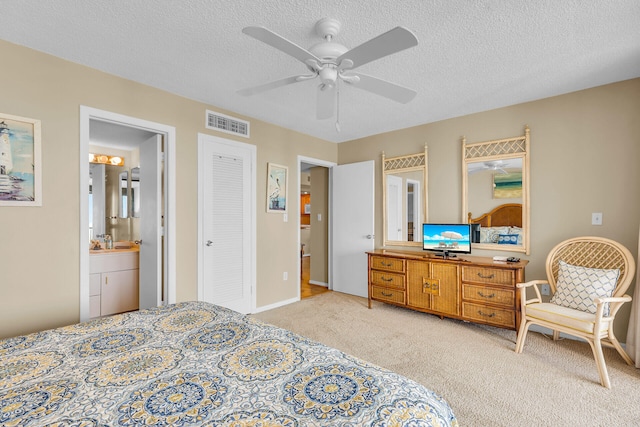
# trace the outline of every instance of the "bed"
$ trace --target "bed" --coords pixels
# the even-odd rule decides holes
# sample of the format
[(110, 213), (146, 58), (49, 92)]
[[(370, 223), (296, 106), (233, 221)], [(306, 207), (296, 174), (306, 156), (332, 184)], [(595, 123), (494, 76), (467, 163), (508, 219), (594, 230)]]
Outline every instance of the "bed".
[(88, 322), (12, 338), (0, 340), (0, 426), (192, 426), (317, 426), (332, 425), (355, 426), (458, 426), (457, 421), (450, 407), (442, 398), (423, 386), (392, 372), (285, 330), (221, 307), (201, 302), (188, 302), (96, 319)]
[(479, 224), (479, 237), (475, 243), (509, 244), (522, 245), (522, 204), (508, 203), (496, 207), (496, 208), (473, 219), (471, 211), (468, 214), (468, 224)]

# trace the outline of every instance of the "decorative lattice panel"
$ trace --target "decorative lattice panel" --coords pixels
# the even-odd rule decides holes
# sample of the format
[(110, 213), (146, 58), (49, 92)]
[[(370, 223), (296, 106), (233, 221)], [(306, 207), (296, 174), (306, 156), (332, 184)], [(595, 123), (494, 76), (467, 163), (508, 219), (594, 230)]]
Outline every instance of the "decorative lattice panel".
[(509, 154), (526, 153), (527, 149), (525, 136), (515, 138), (499, 140), (500, 141), (491, 141), (484, 143), (479, 143), (465, 146), (465, 159), (470, 159), (493, 156)]
[(389, 171), (401, 169), (405, 169), (424, 166), (425, 164), (425, 155), (421, 153), (420, 154), (391, 158), (384, 160), (384, 171)]

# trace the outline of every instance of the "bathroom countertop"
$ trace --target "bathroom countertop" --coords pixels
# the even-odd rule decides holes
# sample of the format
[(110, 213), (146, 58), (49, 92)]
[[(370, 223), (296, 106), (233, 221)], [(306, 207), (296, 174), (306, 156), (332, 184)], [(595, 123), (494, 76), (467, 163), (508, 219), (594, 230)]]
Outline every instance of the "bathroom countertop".
[(139, 252), (139, 246), (135, 245), (133, 245), (129, 248), (118, 248), (115, 244), (113, 249), (89, 249), (90, 255), (101, 255), (118, 253), (135, 252)]

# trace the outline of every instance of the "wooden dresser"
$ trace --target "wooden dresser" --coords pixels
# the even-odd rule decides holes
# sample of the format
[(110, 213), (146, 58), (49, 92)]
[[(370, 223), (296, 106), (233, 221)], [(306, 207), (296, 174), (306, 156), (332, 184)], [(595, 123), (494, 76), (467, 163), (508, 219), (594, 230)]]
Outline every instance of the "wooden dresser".
[(494, 262), (492, 258), (484, 257), (460, 256), (444, 260), (430, 253), (383, 249), (368, 252), (368, 304), (371, 309), (372, 300), (379, 301), (441, 316), (517, 330), (520, 322), (520, 299), (515, 283), (524, 282), (524, 270), (529, 261), (521, 261), (516, 263)]

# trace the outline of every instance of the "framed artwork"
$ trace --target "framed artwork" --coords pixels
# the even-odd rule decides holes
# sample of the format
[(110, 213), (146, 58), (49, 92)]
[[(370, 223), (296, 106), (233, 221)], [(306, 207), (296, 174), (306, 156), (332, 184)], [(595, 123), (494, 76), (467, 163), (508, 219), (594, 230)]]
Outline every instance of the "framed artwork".
[(494, 199), (518, 198), (522, 198), (522, 172), (513, 172), (515, 173), (493, 174), (493, 195)]
[(272, 213), (287, 213), (287, 203), (288, 167), (279, 165), (272, 163), (268, 163), (267, 190), (267, 212)]
[(41, 124), (39, 120), (21, 117), (0, 113), (0, 206), (42, 206), (41, 193)]

